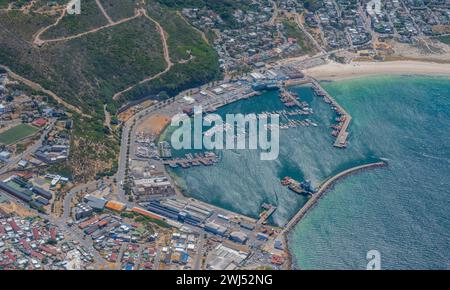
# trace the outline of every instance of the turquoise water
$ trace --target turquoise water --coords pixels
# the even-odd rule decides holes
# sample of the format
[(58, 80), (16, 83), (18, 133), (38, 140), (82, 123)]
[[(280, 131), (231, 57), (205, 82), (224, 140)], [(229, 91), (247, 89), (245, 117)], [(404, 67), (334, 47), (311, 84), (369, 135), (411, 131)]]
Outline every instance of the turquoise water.
[(310, 269), (364, 269), (366, 264), (366, 254), (370, 249), (378, 250), (381, 255), (381, 265), (383, 269), (450, 269), (450, 84), (449, 79), (413, 77), (383, 77), (385, 78), (359, 79), (329, 84), (325, 86), (353, 116), (352, 135), (352, 145), (363, 146), (374, 154), (389, 159), (389, 168), (365, 172), (345, 179), (323, 198), (317, 207), (302, 221), (297, 225), (290, 238), (290, 247), (298, 267)]
[[(219, 151), (222, 161), (214, 167), (198, 167), (185, 170), (178, 169), (174, 171), (181, 187), (185, 188), (187, 194), (203, 200), (238, 212), (256, 217), (262, 203), (268, 202), (278, 206), (271, 222), (282, 226), (307, 200), (291, 192), (279, 184), (280, 177), (289, 176), (299, 179), (310, 179), (315, 186), (331, 175), (359, 164), (382, 159), (389, 160), (389, 167), (366, 171), (342, 180), (321, 201), (317, 206), (291, 233), (289, 245), (296, 265), (302, 268), (331, 268), (365, 269), (367, 250), (378, 250), (381, 254), (383, 268), (450, 268), (450, 221), (448, 215), (450, 203), (450, 81), (445, 78), (416, 77), (395, 77), (359, 79), (323, 84), (326, 88), (346, 109), (353, 117), (350, 132), (349, 147), (345, 150), (334, 149), (329, 127), (334, 116), (328, 105), (319, 98), (314, 97), (311, 90), (305, 86), (295, 89), (303, 99), (309, 102), (316, 113), (310, 118), (320, 126), (281, 130), (280, 140), (281, 146), (279, 159), (274, 161), (260, 161), (258, 151)], [(271, 92), (258, 97), (232, 104), (221, 109), (218, 113), (250, 113), (276, 110), (282, 107), (275, 92)]]

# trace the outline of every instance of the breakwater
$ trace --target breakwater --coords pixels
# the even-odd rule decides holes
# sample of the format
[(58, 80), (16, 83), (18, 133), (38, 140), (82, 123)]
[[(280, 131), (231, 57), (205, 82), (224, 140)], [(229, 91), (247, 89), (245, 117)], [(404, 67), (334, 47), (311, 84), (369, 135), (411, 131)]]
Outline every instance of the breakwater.
[[(381, 161), (361, 165), (347, 169), (329, 178), (322, 183), (316, 193), (314, 193), (311, 197), (306, 203), (288, 222), (284, 227), (283, 231), (280, 233), (283, 238), (284, 242), (287, 248), (287, 237), (289, 233), (294, 227), (297, 223), (301, 221), (306, 215), (318, 202), (323, 195), (339, 180), (347, 176), (367, 169), (388, 166), (387, 162)], [(288, 250), (289, 265), (292, 265), (292, 256)]]

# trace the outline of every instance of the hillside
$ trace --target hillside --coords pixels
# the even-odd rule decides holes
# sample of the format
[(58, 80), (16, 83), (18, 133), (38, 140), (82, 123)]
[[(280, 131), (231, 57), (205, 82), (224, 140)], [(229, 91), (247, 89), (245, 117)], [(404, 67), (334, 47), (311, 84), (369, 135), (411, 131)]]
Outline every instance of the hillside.
[[(115, 156), (118, 148), (119, 132), (110, 132), (103, 124), (105, 117), (103, 109), (104, 103), (112, 114), (127, 101), (141, 98), (148, 95), (157, 95), (164, 90), (169, 95), (174, 95), (180, 91), (211, 80), (219, 75), (216, 52), (203, 40), (201, 34), (178, 16), (175, 10), (160, 7), (155, 1), (137, 6), (135, 1), (127, 0), (98, 0), (105, 13), (100, 8), (94, 0), (87, 0), (83, 2), (81, 15), (64, 15), (64, 6), (55, 5), (45, 9), (33, 10), (33, 5), (28, 9), (27, 13), (18, 10), (0, 11), (0, 64), (6, 66), (19, 75), (41, 85), (68, 103), (78, 108), (85, 116), (75, 112), (73, 136), (73, 148), (69, 162), (61, 170), (71, 173), (75, 179), (88, 179), (98, 174), (111, 173), (115, 166)], [(41, 0), (34, 4), (43, 4)], [(5, 7), (4, 0), (0, 4)], [(16, 3), (20, 1), (5, 1)], [(68, 1), (57, 1), (63, 3)]]

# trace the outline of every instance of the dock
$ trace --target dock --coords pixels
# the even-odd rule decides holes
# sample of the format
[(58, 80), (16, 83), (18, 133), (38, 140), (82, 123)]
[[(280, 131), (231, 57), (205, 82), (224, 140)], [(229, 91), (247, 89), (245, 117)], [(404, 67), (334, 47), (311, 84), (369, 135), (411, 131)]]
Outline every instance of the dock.
[(264, 224), (270, 217), (275, 211), (277, 208), (277, 207), (270, 204), (266, 204), (262, 206), (266, 208), (266, 210), (265, 211), (261, 213), (260, 217), (257, 222), (258, 225)]
[(281, 88), (280, 91), (280, 97), (281, 101), (286, 105), (284, 106), (290, 106), (290, 104), (292, 104), (300, 108), (303, 108), (303, 106), (296, 95), (288, 90), (284, 88)]
[(337, 135), (334, 143), (334, 147), (341, 148), (346, 148), (347, 144), (347, 140), (349, 135), (348, 128), (350, 124), (352, 119), (351, 115), (347, 113), (345, 109), (330, 95), (327, 91), (323, 89), (317, 80), (311, 79), (312, 86), (315, 92), (318, 96), (323, 96), (327, 102), (331, 104), (331, 106), (335, 107), (338, 114), (344, 117), (343, 123)]
[(199, 153), (193, 154), (195, 155), (190, 154), (186, 154), (185, 158), (180, 158), (168, 159), (163, 161), (163, 165), (169, 166), (173, 168), (182, 167), (180, 168), (186, 169), (195, 166), (210, 166), (215, 164), (219, 162), (219, 157), (215, 154), (211, 152), (207, 152), (203, 154)]

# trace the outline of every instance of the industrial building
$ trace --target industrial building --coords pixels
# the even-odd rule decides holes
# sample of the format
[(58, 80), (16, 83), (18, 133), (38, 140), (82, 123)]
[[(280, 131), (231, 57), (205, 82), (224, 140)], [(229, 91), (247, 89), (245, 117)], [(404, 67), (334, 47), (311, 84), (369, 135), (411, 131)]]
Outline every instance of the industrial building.
[(205, 224), (204, 230), (211, 233), (216, 234), (214, 235), (224, 236), (227, 230), (227, 228), (221, 225), (217, 224), (213, 222), (208, 222), (210, 223)]
[(101, 211), (104, 209), (107, 202), (107, 200), (102, 198), (98, 198), (94, 196), (88, 194), (84, 196), (83, 201), (89, 206), (93, 209), (97, 211)]
[(75, 209), (75, 219), (78, 220), (86, 218), (92, 216), (94, 211), (93, 210), (91, 207), (84, 203), (78, 203)]
[(196, 205), (188, 204), (188, 203), (170, 199), (162, 201), (151, 201), (147, 208), (150, 211), (171, 219), (197, 226), (204, 222), (206, 219), (212, 215), (212, 211), (208, 209)]
[(229, 239), (233, 241), (238, 243), (245, 244), (248, 239), (248, 235), (243, 232), (239, 231), (235, 231), (230, 234)]

